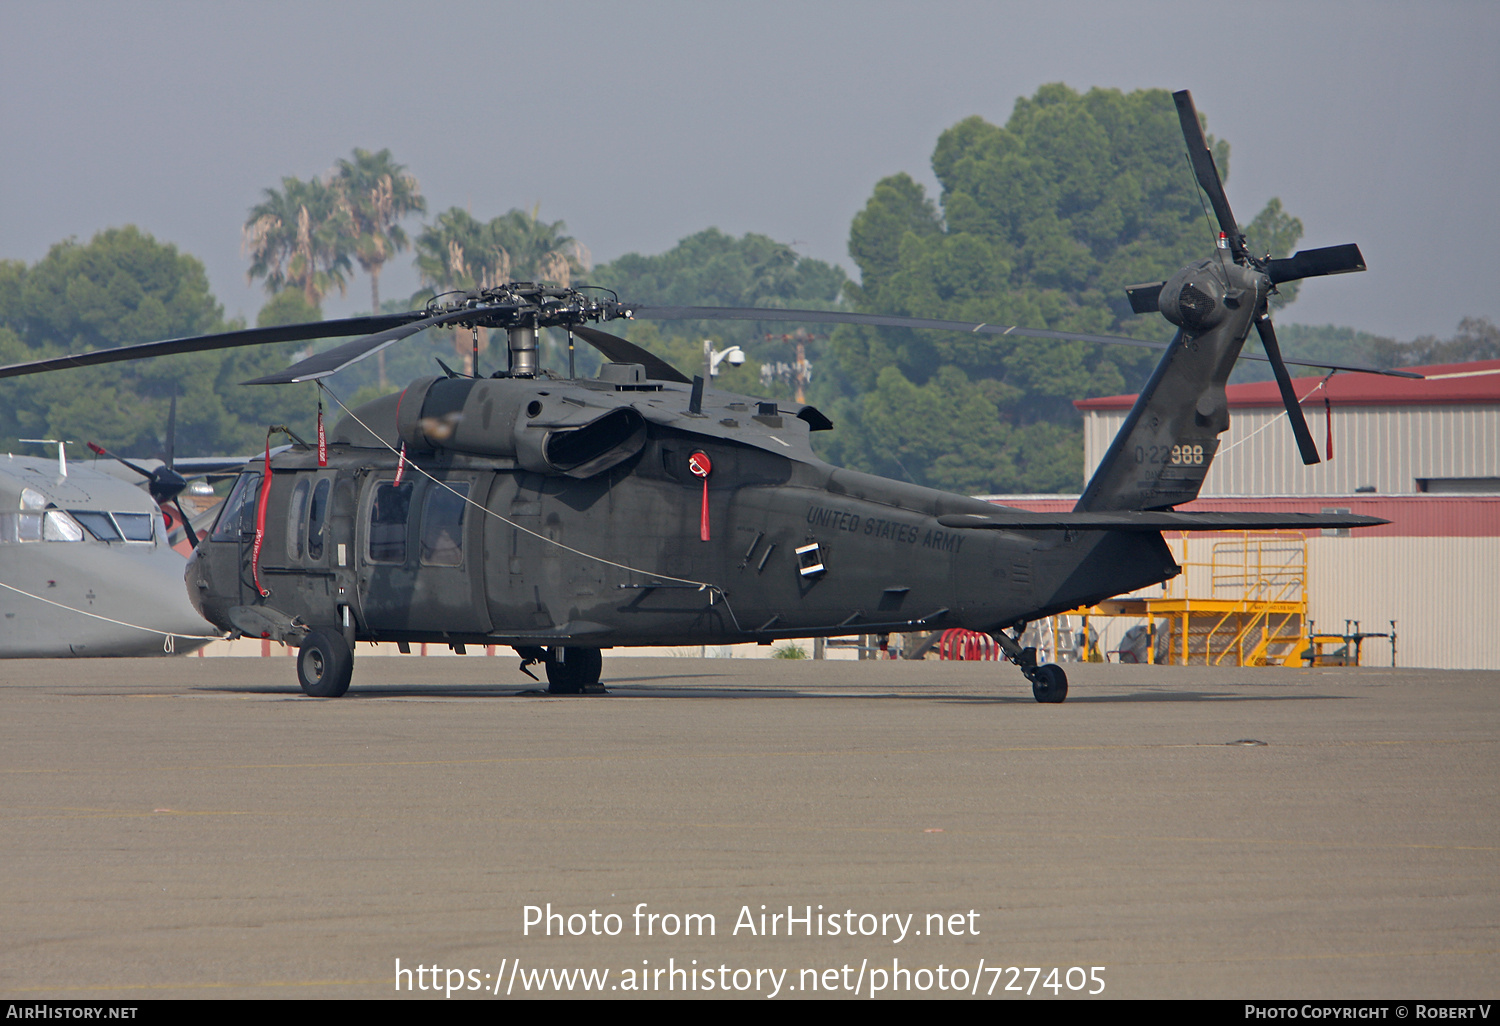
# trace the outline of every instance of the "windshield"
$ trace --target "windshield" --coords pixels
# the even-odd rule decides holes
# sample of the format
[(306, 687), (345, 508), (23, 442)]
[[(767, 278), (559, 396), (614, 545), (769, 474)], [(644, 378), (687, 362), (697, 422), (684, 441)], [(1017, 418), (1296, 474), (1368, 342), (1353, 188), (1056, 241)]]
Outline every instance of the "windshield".
[(211, 537), (215, 541), (235, 541), (244, 535), (253, 534), (255, 526), (255, 514), (261, 476), (260, 472), (246, 472), (239, 476), (230, 494), (223, 504)]

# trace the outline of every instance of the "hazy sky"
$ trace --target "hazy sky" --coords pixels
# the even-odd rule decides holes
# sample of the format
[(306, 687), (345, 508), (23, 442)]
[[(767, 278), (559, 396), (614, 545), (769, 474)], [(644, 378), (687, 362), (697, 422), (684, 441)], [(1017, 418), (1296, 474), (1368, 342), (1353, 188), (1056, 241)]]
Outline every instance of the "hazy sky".
[[(1307, 225), (1303, 247), (1359, 242), (1368, 273), (1309, 281), (1283, 321), (1341, 324), (1395, 336), (1451, 335), (1462, 316), (1500, 317), (1491, 250), (1500, 231), (1500, 3), (1160, 2), (1156, 3), (777, 2), (277, 3), (82, 3), (0, 0), (0, 257), (38, 260), (55, 241), (131, 222), (203, 260), (226, 311), (253, 319), (264, 293), (245, 283), (240, 227), (266, 187), (323, 173), (354, 147), (387, 148), (419, 178), (432, 212), (461, 204), (483, 219), (539, 201), (543, 219), (561, 219), (601, 262), (631, 251), (657, 253), (710, 224), (735, 234), (756, 230), (848, 268), (847, 228), (880, 177), (905, 170), (936, 190), (928, 161), (940, 131), (972, 113), (1003, 124), (1016, 98), (1056, 80), (1072, 86), (1191, 88), (1212, 132), (1232, 143), (1231, 204), (1246, 221), (1274, 194)], [(417, 287), (407, 253), (382, 278), (387, 298)], [(369, 302), (362, 275), (325, 312), (351, 314)]]

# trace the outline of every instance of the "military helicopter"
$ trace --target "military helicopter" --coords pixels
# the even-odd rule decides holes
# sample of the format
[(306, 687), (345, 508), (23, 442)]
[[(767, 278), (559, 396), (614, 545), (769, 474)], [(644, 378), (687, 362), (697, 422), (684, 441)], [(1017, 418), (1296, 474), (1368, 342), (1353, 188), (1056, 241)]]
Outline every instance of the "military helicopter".
[[(989, 633), (1030, 682), (1037, 702), (1064, 702), (1067, 676), (1018, 640), (1027, 622), (1167, 580), (1180, 573), (1161, 531), (1374, 526), (1385, 521), (1365, 516), (1174, 512), (1196, 496), (1229, 422), (1224, 384), (1253, 325), (1261, 335), (1306, 462), (1317, 459), (1268, 316), (1268, 298), (1280, 282), (1365, 269), (1356, 245), (1310, 250), (1279, 260), (1252, 256), (1232, 214), (1188, 92), (1175, 99), (1197, 179), (1212, 201), (1220, 229), (1217, 252), (1164, 281), (1128, 289), (1137, 312), (1157, 310), (1178, 329), (1171, 344), (999, 325), (839, 312), (636, 305), (591, 288), (513, 282), (417, 311), (170, 340), (0, 368), (0, 377), (181, 352), (337, 336), (360, 336), (249, 385), (317, 381), (427, 327), (464, 327), (485, 328), (506, 332), (508, 367), (485, 378), (448, 370), (345, 413), (329, 434), (266, 457), (241, 475), (186, 572), (189, 597), (205, 618), (227, 631), (296, 645), (298, 681), (309, 696), (336, 697), (348, 689), (356, 641), (511, 646), (527, 667), (541, 662), (555, 694), (598, 689), (604, 647), (711, 644), (962, 627)], [(809, 435), (833, 426), (815, 407), (717, 391), (597, 324), (630, 317), (850, 323), (1145, 345), (1165, 353), (1072, 513), (1038, 514), (831, 466), (814, 456)], [(564, 378), (540, 370), (537, 339), (542, 327), (568, 332), (569, 374)], [(594, 379), (573, 375), (575, 338), (600, 350), (608, 361)]]

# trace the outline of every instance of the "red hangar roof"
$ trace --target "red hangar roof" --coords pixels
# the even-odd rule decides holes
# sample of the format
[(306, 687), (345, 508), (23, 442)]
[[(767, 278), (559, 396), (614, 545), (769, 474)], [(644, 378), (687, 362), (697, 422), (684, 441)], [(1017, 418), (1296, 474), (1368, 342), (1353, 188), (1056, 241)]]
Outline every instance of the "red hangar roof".
[[(1424, 375), (1422, 380), (1341, 371), (1330, 377), (1319, 396), (1326, 394), (1332, 406), (1449, 405), (1500, 405), (1500, 359), (1465, 363), (1404, 368)], [(1276, 382), (1266, 382), (1230, 385), (1226, 390), (1229, 407), (1234, 408), (1281, 407), (1283, 403)], [(1128, 410), (1136, 400), (1135, 394), (1075, 400), (1073, 405), (1082, 412), (1093, 411)], [(1294, 394), (1305, 399), (1316, 389), (1323, 375), (1293, 378)]]

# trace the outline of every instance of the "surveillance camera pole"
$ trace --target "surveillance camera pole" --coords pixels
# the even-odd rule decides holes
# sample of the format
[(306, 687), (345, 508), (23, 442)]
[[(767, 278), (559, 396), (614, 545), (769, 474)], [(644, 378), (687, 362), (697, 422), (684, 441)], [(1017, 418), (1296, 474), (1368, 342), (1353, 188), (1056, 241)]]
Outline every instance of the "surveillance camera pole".
[(723, 350), (715, 350), (711, 340), (705, 339), (703, 343), (705, 364), (705, 380), (709, 380), (716, 376), (720, 363), (727, 359), (731, 364), (736, 365), (742, 364), (746, 358), (738, 345), (733, 345)]

